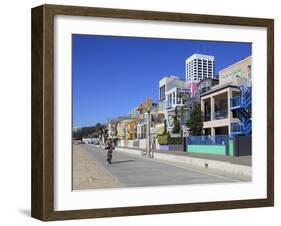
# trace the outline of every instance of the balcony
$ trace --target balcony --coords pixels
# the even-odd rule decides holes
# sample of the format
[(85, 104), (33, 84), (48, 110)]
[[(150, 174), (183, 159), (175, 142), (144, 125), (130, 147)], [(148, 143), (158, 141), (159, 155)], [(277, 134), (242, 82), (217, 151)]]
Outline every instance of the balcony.
[(216, 120), (223, 119), (228, 117), (228, 110), (226, 109), (227, 110), (223, 110), (214, 112), (214, 120)]
[(238, 123), (231, 123), (231, 133), (232, 135), (241, 134), (241, 125)]
[(205, 113), (204, 116), (204, 121), (206, 122), (207, 121), (211, 121), (211, 114), (209, 113)]
[(241, 97), (239, 96), (237, 96), (230, 99), (230, 109), (235, 109), (240, 107), (241, 103)]

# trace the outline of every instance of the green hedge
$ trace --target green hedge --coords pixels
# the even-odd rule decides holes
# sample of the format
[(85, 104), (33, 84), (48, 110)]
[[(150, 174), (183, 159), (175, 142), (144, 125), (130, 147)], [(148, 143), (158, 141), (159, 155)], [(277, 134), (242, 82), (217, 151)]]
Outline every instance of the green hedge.
[(157, 136), (158, 140), (158, 143), (161, 145), (166, 145), (170, 144), (173, 145), (178, 144), (182, 144), (182, 138), (180, 137), (171, 137), (168, 135), (159, 135)]
[(167, 145), (168, 143), (168, 135), (159, 135), (157, 136), (158, 140), (158, 143), (161, 145)]
[(175, 143), (175, 145), (178, 144), (182, 144), (182, 138), (180, 137), (169, 137), (168, 140), (168, 144), (174, 145)]

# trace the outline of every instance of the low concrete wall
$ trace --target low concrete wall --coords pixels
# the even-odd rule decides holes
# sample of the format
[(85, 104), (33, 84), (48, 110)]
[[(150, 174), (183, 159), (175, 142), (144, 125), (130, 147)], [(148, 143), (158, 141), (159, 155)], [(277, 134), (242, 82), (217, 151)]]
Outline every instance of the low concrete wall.
[(124, 140), (119, 140), (118, 145), (119, 146), (120, 146), (124, 147), (125, 145)]
[(132, 147), (130, 148), (134, 147), (134, 140), (128, 140), (128, 147)]
[(139, 148), (142, 149), (146, 149), (146, 139), (140, 139), (139, 142)]
[(158, 150), (163, 150), (168, 151), (166, 150), (177, 151), (183, 151), (183, 145), (159, 145), (157, 149)]
[(195, 157), (183, 156), (174, 155), (161, 153), (154, 153), (154, 157), (159, 159), (176, 162), (186, 163), (205, 168), (213, 169), (237, 175), (251, 177), (252, 173), (252, 168), (249, 166), (240, 165), (222, 161), (204, 159), (196, 158)]
[(172, 150), (177, 151), (183, 151), (183, 145), (181, 144), (177, 144), (171, 145), (171, 144), (167, 146), (169, 146), (169, 150), (174, 151)]
[(135, 148), (133, 147), (137, 148), (138, 146), (138, 141), (136, 140), (118, 140), (117, 145), (117, 146), (122, 147), (126, 147)]
[(169, 146), (167, 145), (159, 145), (158, 148), (158, 150), (169, 150)]
[(160, 150), (160, 143), (159, 145), (157, 138), (156, 140), (156, 146), (155, 146), (157, 150)]

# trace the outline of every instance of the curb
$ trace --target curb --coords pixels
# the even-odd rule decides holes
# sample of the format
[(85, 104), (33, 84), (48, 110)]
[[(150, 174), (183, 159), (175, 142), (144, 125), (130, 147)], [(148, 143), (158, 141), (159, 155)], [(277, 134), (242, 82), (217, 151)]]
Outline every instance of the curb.
[[(154, 151), (154, 157), (155, 159), (166, 160), (166, 161), (182, 163), (188, 164), (207, 169), (205, 168), (216, 170), (218, 170), (222, 172), (229, 173), (234, 175), (241, 176), (251, 177), (252, 175), (252, 167), (221, 161), (205, 159), (197, 158), (198, 157), (183, 156), (161, 153), (155, 153)], [(131, 154), (142, 155), (142, 151), (141, 150), (129, 149), (121, 147), (116, 147), (115, 151), (120, 151), (125, 152)]]

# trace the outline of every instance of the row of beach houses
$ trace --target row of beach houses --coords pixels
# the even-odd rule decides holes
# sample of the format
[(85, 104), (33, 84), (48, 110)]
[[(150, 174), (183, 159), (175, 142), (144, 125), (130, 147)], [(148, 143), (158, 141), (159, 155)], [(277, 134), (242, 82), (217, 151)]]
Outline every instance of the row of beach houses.
[[(107, 136), (116, 140), (118, 146), (145, 149), (149, 144), (152, 149), (161, 150), (178, 150), (201, 153), (232, 155), (247, 155), (251, 154), (251, 137), (252, 99), (251, 66), (252, 57), (248, 56), (219, 71), (218, 75), (215, 75), (215, 60), (214, 56), (199, 54), (194, 54), (185, 60), (185, 78), (183, 81), (180, 76), (172, 75), (163, 77), (159, 82), (159, 97), (157, 101), (153, 101), (151, 97), (144, 97), (144, 101), (133, 107), (126, 117), (117, 117), (109, 121), (107, 125)], [(199, 105), (203, 114), (203, 123), (202, 134), (199, 136), (193, 136), (189, 129), (188, 122), (190, 115), (194, 108)], [(163, 142), (163, 136), (166, 134), (170, 139)], [(148, 135), (150, 139), (148, 143)]]

